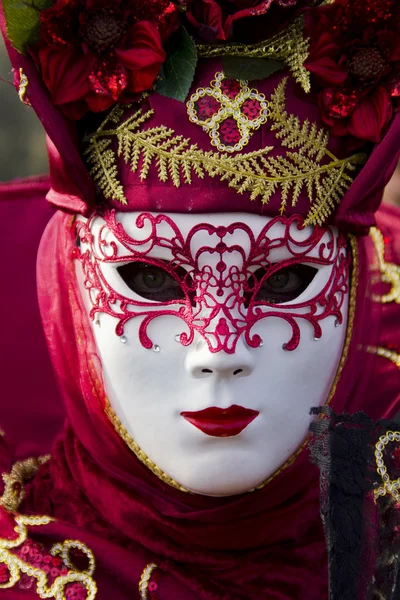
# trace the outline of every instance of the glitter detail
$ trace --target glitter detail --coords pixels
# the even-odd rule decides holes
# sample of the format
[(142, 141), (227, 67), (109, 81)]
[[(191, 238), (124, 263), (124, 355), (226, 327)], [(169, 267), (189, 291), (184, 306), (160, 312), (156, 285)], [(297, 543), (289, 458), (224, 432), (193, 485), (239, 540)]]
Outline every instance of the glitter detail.
[[(322, 334), (321, 322), (330, 315), (343, 322), (342, 307), (348, 288), (349, 260), (346, 256), (346, 239), (341, 235), (336, 239), (332, 229), (312, 228), (303, 236), (304, 225), (300, 216), (276, 217), (268, 221), (256, 237), (250, 227), (243, 223), (234, 223), (226, 227), (200, 223), (184, 235), (171, 217), (161, 214), (141, 213), (134, 221), (139, 231), (145, 227), (149, 232), (144, 239), (131, 238), (117, 218), (115, 210), (108, 210), (102, 215), (95, 215), (86, 222), (77, 221), (76, 230), (82, 242), (79, 255), (91, 304), (90, 317), (95, 320), (97, 313), (106, 313), (116, 320), (116, 334), (123, 337), (125, 324), (133, 318), (142, 318), (138, 333), (140, 342), (144, 348), (158, 351), (148, 334), (148, 327), (153, 320), (164, 315), (173, 316), (187, 323), (187, 331), (180, 334), (180, 341), (185, 346), (192, 344), (196, 331), (206, 341), (210, 352), (234, 353), (239, 337), (243, 336), (245, 342), (252, 348), (260, 347), (260, 336), (252, 332), (255, 324), (269, 317), (284, 319), (291, 328), (291, 336), (286, 343), (287, 350), (295, 350), (300, 342), (300, 322), (308, 322), (315, 338), (320, 338)], [(107, 264), (135, 262), (145, 262), (163, 270), (179, 283), (182, 293), (180, 298), (163, 302), (147, 301), (133, 293), (132, 297), (121, 294), (108, 281), (103, 267)], [(329, 278), (316, 295), (303, 301), (293, 301), (288, 305), (257, 300), (258, 293), (265, 280), (281, 269), (301, 263), (332, 266)], [(275, 263), (271, 262), (270, 253), (284, 247), (291, 258)], [(210, 244), (199, 247), (194, 256), (191, 249), (205, 233), (209, 234)], [(270, 233), (275, 224), (283, 225), (283, 232), (277, 240)], [(261, 267), (266, 273), (260, 280), (255, 280), (252, 273)], [(155, 259), (154, 252), (159, 248), (163, 249), (164, 260)], [(95, 240), (92, 231), (97, 224), (100, 228)], [(241, 244), (231, 242), (235, 233)], [(178, 275), (183, 267), (186, 277)]]
[[(254, 152), (238, 154), (234, 156), (223, 153), (201, 150), (187, 138), (176, 134), (174, 130), (161, 126), (145, 129), (141, 126), (152, 117), (154, 110), (145, 112), (140, 109), (119, 124), (126, 112), (119, 105), (111, 112), (91, 139), (85, 154), (91, 167), (90, 173), (106, 199), (113, 199), (127, 205), (124, 189), (118, 178), (118, 155), (128, 164), (132, 172), (138, 172), (142, 181), (146, 180), (152, 170), (156, 170), (159, 180), (164, 183), (170, 182), (177, 188), (183, 183), (191, 185), (194, 175), (203, 180), (206, 175), (219, 178), (240, 194), (248, 192), (251, 200), (259, 199), (265, 205), (276, 192), (281, 194), (281, 214), (285, 213), (287, 202), (295, 206), (301, 194), (306, 191), (311, 206), (305, 224), (321, 225), (328, 219), (353, 181), (357, 166), (366, 162), (366, 155), (361, 153), (340, 160), (328, 150), (329, 133), (308, 121), (301, 122), (296, 115), (288, 113), (286, 109), (286, 77), (279, 84), (268, 102), (268, 125), (281, 145), (280, 154), (274, 157), (269, 155), (274, 147), (266, 147)], [(111, 148), (115, 138), (118, 143), (118, 151)], [(214, 91), (210, 88), (204, 88), (209, 96)], [(203, 121), (209, 130), (209, 121)], [(238, 108), (238, 120), (241, 113)]]
[(389, 263), (385, 261), (385, 243), (384, 236), (376, 227), (370, 229), (370, 236), (374, 244), (377, 253), (379, 268), (380, 269), (382, 282), (390, 285), (391, 289), (388, 293), (381, 296), (374, 295), (372, 299), (383, 304), (393, 303), (400, 304), (400, 266), (393, 263)]
[(270, 38), (266, 41), (253, 45), (235, 44), (213, 45), (197, 45), (198, 55), (206, 58), (226, 56), (249, 57), (256, 58), (273, 59), (282, 61), (288, 66), (295, 81), (300, 84), (305, 92), (310, 92), (311, 88), (310, 79), (310, 74), (304, 66), (305, 61), (308, 57), (309, 45), (309, 39), (304, 39), (303, 35), (304, 27), (304, 17), (300, 17), (291, 25), (278, 34)]
[(156, 344), (155, 343), (152, 347), (152, 350), (157, 353), (159, 353), (161, 350), (160, 346)]
[[(247, 81), (240, 81), (225, 79), (223, 72), (218, 72), (209, 87), (197, 89), (187, 103), (187, 109), (190, 121), (200, 126), (209, 134), (212, 145), (217, 147), (218, 151), (231, 153), (241, 151), (248, 143), (252, 135), (267, 119), (267, 104), (264, 94), (260, 94), (256, 89), (249, 89)], [(246, 103), (250, 100), (256, 101), (259, 108), (254, 118), (249, 118), (245, 113), (249, 113), (249, 107)], [(204, 113), (202, 109), (202, 104), (197, 102), (204, 98), (209, 98), (207, 105), (208, 110)], [(218, 108), (209, 116), (212, 99), (217, 102)]]

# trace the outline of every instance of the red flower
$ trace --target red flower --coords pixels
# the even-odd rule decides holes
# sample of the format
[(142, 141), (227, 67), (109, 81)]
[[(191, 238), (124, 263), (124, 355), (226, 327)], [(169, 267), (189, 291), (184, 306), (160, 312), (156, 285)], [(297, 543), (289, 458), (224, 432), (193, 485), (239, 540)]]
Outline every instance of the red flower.
[(330, 127), (335, 136), (350, 135), (360, 140), (378, 143), (386, 132), (394, 111), (400, 109), (400, 41), (398, 30), (400, 13), (395, 7), (393, 0), (361, 1), (353, 0), (353, 4), (343, 0), (337, 0), (335, 4), (319, 9), (311, 10), (307, 16), (306, 35), (311, 37), (311, 46), (306, 68), (314, 74), (316, 82), (320, 89), (319, 100), (323, 119)]
[(304, 0), (196, 0), (181, 0), (181, 3), (187, 5), (187, 10), (186, 14), (188, 22), (197, 32), (199, 38), (208, 43), (218, 41), (226, 40), (231, 38), (233, 25), (240, 20), (249, 17), (259, 17), (265, 15), (273, 5), (277, 7), (286, 8), (294, 7), (297, 5), (304, 4)]
[(57, 0), (52, 7), (41, 12), (41, 34), (38, 48), (35, 52), (44, 81), (50, 92), (53, 103), (61, 108), (66, 115), (73, 119), (79, 119), (89, 110), (96, 112), (105, 111), (117, 102), (130, 102), (136, 93), (150, 89), (166, 57), (162, 46), (161, 35), (166, 39), (177, 25), (176, 7), (168, 0), (147, 1), (147, 20), (141, 20), (144, 15), (143, 2), (127, 2), (123, 0)]

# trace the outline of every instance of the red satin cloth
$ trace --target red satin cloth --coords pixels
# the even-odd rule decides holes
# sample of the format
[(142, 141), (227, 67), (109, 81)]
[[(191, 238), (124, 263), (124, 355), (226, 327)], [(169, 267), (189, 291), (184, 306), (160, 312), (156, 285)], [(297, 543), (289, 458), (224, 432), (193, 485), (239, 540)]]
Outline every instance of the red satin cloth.
[[(99, 588), (97, 600), (129, 600), (138, 598), (138, 582), (146, 563), (155, 562), (163, 569), (158, 590), (159, 600), (259, 600), (325, 600), (327, 596), (327, 571), (325, 545), (319, 514), (318, 471), (309, 463), (307, 451), (262, 490), (227, 499), (214, 499), (180, 492), (162, 483), (135, 458), (114, 431), (104, 414), (104, 397), (99, 364), (91, 331), (77, 291), (72, 256), (74, 242), (71, 216), (57, 212), (42, 238), (38, 264), (38, 287), (43, 324), (53, 364), (68, 414), (68, 424), (54, 447), (52, 460), (41, 468), (30, 486), (20, 512), (56, 516), (57, 522), (32, 530), (32, 537), (49, 547), (55, 540), (76, 539), (87, 544), (94, 552), (97, 564), (95, 579)], [(360, 240), (360, 273), (352, 344), (332, 405), (337, 412), (363, 410), (374, 418), (394, 414), (399, 400), (400, 370), (388, 360), (359, 352), (359, 343), (387, 345), (399, 339), (399, 306), (386, 305), (381, 316), (381, 305), (370, 303), (367, 291), (371, 261), (369, 240)], [(393, 236), (394, 230), (400, 231), (398, 211), (383, 211), (381, 219), (385, 235)], [(17, 588), (0, 591), (1, 598), (34, 600), (38, 596), (28, 591), (22, 592)], [(38, 401), (31, 423), (41, 432), (44, 413), (52, 413), (48, 403), (42, 407)], [(21, 399), (13, 394), (14, 402), (1, 401), (10, 414), (18, 415)], [(399, 262), (399, 249), (389, 241), (388, 248), (392, 260)], [(10, 450), (2, 445), (3, 458), (10, 459)], [(55, 397), (54, 410), (59, 406)]]

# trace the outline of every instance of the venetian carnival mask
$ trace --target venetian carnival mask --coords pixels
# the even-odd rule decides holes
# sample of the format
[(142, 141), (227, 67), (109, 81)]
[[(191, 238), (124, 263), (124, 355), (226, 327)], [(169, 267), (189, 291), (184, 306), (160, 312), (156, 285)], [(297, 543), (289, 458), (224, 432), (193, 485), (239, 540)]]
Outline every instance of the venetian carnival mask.
[(122, 423), (134, 451), (141, 450), (174, 484), (198, 494), (221, 496), (240, 494), (261, 485), (301, 446), (310, 425), (309, 408), (326, 403), (342, 353), (347, 323), (349, 258), (345, 238), (334, 228), (303, 226), (301, 217), (265, 217), (241, 213), (200, 214), (120, 213), (110, 210), (77, 223), (80, 246), (77, 275), (91, 321), (102, 365), (106, 392), (116, 419)]

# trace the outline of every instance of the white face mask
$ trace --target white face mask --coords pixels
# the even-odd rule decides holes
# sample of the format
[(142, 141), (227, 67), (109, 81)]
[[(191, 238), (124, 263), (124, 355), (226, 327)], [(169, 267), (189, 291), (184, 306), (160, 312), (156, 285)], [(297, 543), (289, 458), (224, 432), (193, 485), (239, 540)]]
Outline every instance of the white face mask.
[(342, 354), (347, 322), (349, 266), (345, 241), (335, 229), (301, 228), (299, 218), (271, 218), (239, 213), (207, 214), (108, 213), (78, 224), (82, 269), (77, 262), (77, 276), (90, 315), (101, 361), (108, 400), (120, 421), (147, 457), (168, 476), (188, 490), (201, 494), (221, 496), (243, 493), (261, 484), (295, 452), (308, 433), (310, 408), (325, 403)]

